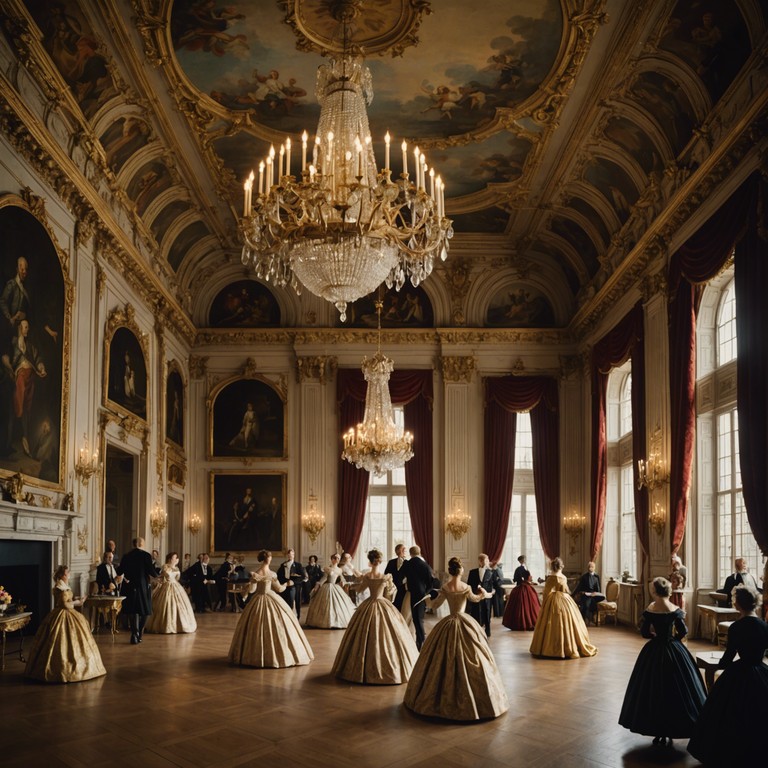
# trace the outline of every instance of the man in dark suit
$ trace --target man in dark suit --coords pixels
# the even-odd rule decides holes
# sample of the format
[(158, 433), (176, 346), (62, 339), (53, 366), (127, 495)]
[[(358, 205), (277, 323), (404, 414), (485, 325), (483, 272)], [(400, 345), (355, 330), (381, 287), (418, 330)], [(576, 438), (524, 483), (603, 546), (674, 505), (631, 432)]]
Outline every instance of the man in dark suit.
[(102, 563), (98, 565), (96, 572), (96, 582), (99, 588), (99, 593), (116, 595), (120, 593), (120, 584), (123, 578), (117, 574), (117, 570), (114, 565), (114, 553), (108, 550), (104, 552)]
[(401, 568), (402, 576), (409, 594), (412, 618), (416, 634), (416, 647), (420, 650), (425, 639), (424, 620), (426, 609), (424, 600), (427, 595), (436, 595), (435, 586), (436, 579), (431, 568), (423, 558), (419, 546), (415, 545), (409, 548), (410, 559), (405, 562)]
[(601, 592), (600, 577), (595, 572), (595, 562), (588, 562), (588, 571), (581, 575), (580, 579), (573, 592), (574, 599), (578, 605), (586, 623), (588, 624), (593, 620), (597, 604), (606, 598)]
[(465, 610), (477, 620), (480, 625), (484, 627), (487, 636), (490, 637), (491, 633), (492, 595), (495, 591), (501, 589), (501, 582), (495, 569), (490, 568), (488, 554), (479, 554), (478, 559), (478, 567), (470, 570), (467, 579), (467, 584), (474, 594), (480, 594), (481, 587), (491, 596), (476, 603), (468, 602)]
[(389, 560), (385, 569), (385, 574), (391, 574), (396, 589), (396, 594), (394, 600), (394, 606), (401, 611), (406, 590), (403, 581), (403, 573), (402, 569), (407, 561), (405, 554), (405, 544), (398, 544), (395, 549), (396, 558)]
[(734, 563), (736, 571), (727, 577), (723, 588), (717, 591), (728, 595), (727, 605), (732, 607), (732, 593), (734, 588), (739, 585), (743, 584), (756, 592), (760, 593), (761, 591), (758, 586), (755, 578), (748, 570), (747, 563), (744, 558), (737, 558)]
[(118, 574), (123, 576), (123, 590), (125, 597), (122, 611), (128, 614), (131, 632), (131, 644), (141, 643), (146, 617), (152, 613), (152, 606), (150, 581), (156, 574), (150, 553), (144, 550), (144, 538), (138, 537), (133, 540), (133, 549), (128, 553), (124, 555), (117, 570)]
[(210, 563), (210, 558), (208, 553), (202, 553), (198, 561), (192, 565), (188, 572), (191, 591), (192, 601), (195, 606), (195, 610), (200, 613), (204, 613), (208, 607), (212, 611), (212, 606), (210, 596), (208, 589), (208, 584), (215, 584), (215, 578), (213, 566)]
[(300, 618), (301, 600), (301, 590), (303, 582), (307, 579), (307, 575), (303, 565), (299, 562), (295, 560), (295, 551), (290, 547), (286, 552), (287, 556), (287, 560), (283, 562), (277, 572), (278, 580), (281, 584), (287, 584), (286, 589), (280, 594), (290, 607), (296, 612), (297, 618)]
[(215, 574), (215, 580), (217, 588), (219, 600), (216, 610), (223, 611), (227, 603), (227, 590), (231, 575), (235, 572), (235, 566), (234, 559), (230, 552), (226, 552), (224, 561)]

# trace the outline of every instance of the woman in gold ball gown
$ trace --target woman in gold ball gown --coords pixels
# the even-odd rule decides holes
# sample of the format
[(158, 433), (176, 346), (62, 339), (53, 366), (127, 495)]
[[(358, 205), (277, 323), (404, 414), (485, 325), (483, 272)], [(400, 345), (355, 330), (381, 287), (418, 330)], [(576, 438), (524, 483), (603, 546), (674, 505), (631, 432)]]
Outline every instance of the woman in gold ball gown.
[(197, 623), (189, 597), (180, 583), (180, 571), (178, 567), (179, 557), (175, 551), (167, 555), (165, 563), (162, 567), (159, 581), (152, 594), (152, 602), (153, 612), (146, 622), (145, 629), (148, 633), (170, 634), (195, 632), (197, 628)]
[(463, 567), (460, 559), (453, 557), (448, 564), (449, 580), (442, 586), (439, 595), (429, 603), (434, 608), (447, 601), (450, 609), (450, 615), (440, 620), (426, 638), (408, 683), (404, 700), (405, 706), (417, 714), (457, 721), (470, 721), (495, 718), (507, 711), (509, 704), (500, 675), (483, 629), (477, 621), (465, 612), (467, 600), (475, 602), (491, 596), (483, 590), (476, 594), (461, 579)]
[(74, 607), (84, 605), (85, 598), (74, 599), (69, 584), (69, 566), (61, 565), (54, 574), (53, 608), (45, 617), (37, 630), (25, 669), (25, 677), (49, 683), (60, 683), (77, 682), (92, 679), (106, 674), (98, 647), (91, 632), (88, 622)]
[(277, 582), (277, 575), (269, 569), (272, 558), (270, 551), (263, 550), (258, 553), (259, 569), (251, 574), (250, 597), (235, 629), (227, 659), (233, 664), (261, 668), (282, 668), (309, 664), (314, 658), (313, 653), (295, 614), (284, 600), (276, 595), (287, 587)]
[(370, 596), (357, 607), (350, 621), (336, 655), (332, 671), (339, 678), (353, 682), (367, 684), (401, 684), (407, 681), (418, 656), (418, 651), (402, 614), (395, 608), (389, 595), (394, 594), (395, 588), (390, 574), (383, 574), (380, 569), (383, 556), (379, 550), (373, 549), (367, 554), (371, 569), (363, 574), (355, 586), (356, 592), (361, 593), (366, 589), (370, 589)]
[(558, 556), (551, 563), (552, 573), (547, 577), (544, 588), (542, 608), (536, 623), (529, 652), (535, 656), (549, 658), (572, 659), (594, 656), (598, 649), (590, 643), (588, 632), (578, 607), (569, 592), (566, 577), (562, 574), (563, 562)]
[(342, 587), (337, 583), (342, 577), (342, 571), (339, 565), (339, 554), (332, 554), (330, 566), (323, 568), (323, 576), (317, 584), (310, 600), (305, 626), (324, 629), (346, 629), (355, 611), (355, 605)]

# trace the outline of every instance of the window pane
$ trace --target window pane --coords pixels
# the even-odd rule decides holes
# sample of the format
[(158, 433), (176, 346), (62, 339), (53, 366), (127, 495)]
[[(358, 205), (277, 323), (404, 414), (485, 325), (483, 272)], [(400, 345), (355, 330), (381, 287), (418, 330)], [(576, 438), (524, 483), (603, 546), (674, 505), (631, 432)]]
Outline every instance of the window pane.
[(632, 410), (631, 401), (632, 385), (631, 374), (627, 374), (622, 387), (620, 403), (620, 435), (623, 436), (632, 432)]
[(717, 362), (720, 367), (737, 357), (736, 343), (736, 298), (733, 281), (731, 281), (723, 291), (718, 311), (717, 328), (718, 357)]

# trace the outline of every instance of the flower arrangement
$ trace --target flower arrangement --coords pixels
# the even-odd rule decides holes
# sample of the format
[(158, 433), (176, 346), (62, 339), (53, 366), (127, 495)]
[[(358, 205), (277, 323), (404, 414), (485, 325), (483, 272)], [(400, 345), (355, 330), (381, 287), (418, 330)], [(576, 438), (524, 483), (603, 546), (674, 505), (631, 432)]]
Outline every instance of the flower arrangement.
[(0, 610), (4, 611), (8, 605), (12, 602), (12, 597), (10, 593), (6, 591), (4, 587), (0, 584)]

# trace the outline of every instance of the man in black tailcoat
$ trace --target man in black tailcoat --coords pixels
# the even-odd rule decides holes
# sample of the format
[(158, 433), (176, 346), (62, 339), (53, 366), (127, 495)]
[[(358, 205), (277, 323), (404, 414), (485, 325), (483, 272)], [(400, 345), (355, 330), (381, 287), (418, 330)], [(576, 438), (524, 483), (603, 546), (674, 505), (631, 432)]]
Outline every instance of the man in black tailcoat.
[[(478, 559), (478, 567), (470, 570), (467, 579), (467, 584), (474, 594), (479, 594), (481, 587), (490, 595), (501, 588), (501, 583), (496, 570), (491, 568), (487, 554), (479, 554)], [(465, 611), (474, 617), (485, 630), (487, 636), (490, 637), (491, 631), (492, 596), (476, 603), (468, 602)]]
[(573, 596), (587, 624), (594, 620), (595, 613), (597, 609), (597, 604), (605, 599), (605, 595), (601, 594), (600, 576), (594, 572), (596, 567), (594, 562), (589, 562), (587, 570), (580, 578), (578, 583), (573, 591)]
[(152, 614), (152, 606), (150, 581), (156, 574), (150, 553), (143, 549), (145, 543), (143, 538), (138, 537), (133, 540), (133, 549), (122, 557), (117, 573), (123, 577), (123, 593), (125, 597), (122, 611), (128, 614), (131, 632), (130, 644), (136, 644), (141, 643), (146, 617)]
[(405, 544), (398, 544), (395, 548), (396, 557), (388, 561), (385, 570), (385, 574), (391, 574), (396, 589), (396, 594), (394, 600), (394, 606), (401, 611), (406, 590), (403, 581), (403, 567), (407, 561), (405, 554)]
[(421, 555), (420, 546), (414, 545), (409, 548), (410, 559), (405, 562), (401, 568), (402, 576), (409, 594), (412, 618), (416, 634), (416, 647), (420, 650), (425, 639), (424, 620), (426, 609), (425, 599), (427, 595), (436, 596), (436, 580), (431, 568)]
[(206, 552), (201, 555), (197, 563), (193, 564), (189, 570), (189, 580), (191, 591), (192, 601), (198, 613), (204, 613), (207, 609), (212, 610), (213, 608), (211, 601), (210, 593), (208, 589), (208, 584), (215, 584), (215, 575), (213, 566), (210, 563), (210, 555)]
[(286, 552), (288, 558), (281, 565), (277, 572), (278, 580), (281, 584), (287, 584), (286, 588), (280, 595), (295, 612), (300, 620), (301, 600), (301, 591), (303, 582), (307, 579), (307, 575), (303, 565), (299, 562), (295, 560), (295, 551), (290, 547)]

